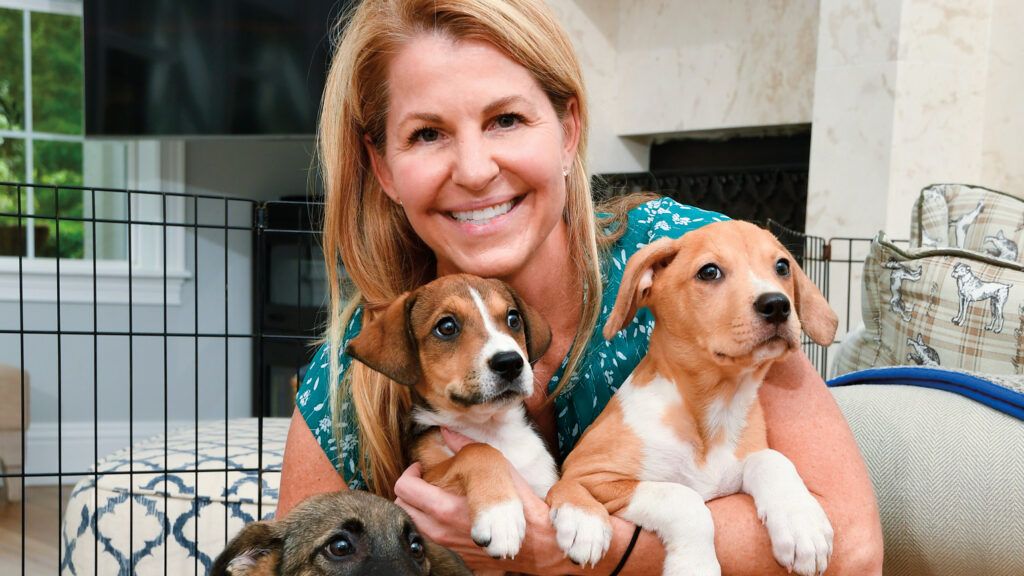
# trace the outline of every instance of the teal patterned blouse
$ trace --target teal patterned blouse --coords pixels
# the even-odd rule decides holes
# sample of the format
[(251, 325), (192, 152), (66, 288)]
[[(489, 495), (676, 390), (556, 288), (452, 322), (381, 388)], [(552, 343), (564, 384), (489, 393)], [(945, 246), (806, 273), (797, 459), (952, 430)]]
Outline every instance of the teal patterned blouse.
[[(615, 300), (626, 262), (638, 249), (662, 237), (677, 238), (687, 232), (716, 221), (728, 220), (723, 215), (680, 204), (668, 198), (661, 198), (638, 206), (629, 212), (626, 233), (604, 254), (602, 262), (603, 291), (601, 312), (584, 354), (568, 384), (555, 399), (559, 460), (564, 458), (646, 353), (654, 321), (648, 309), (641, 309), (631, 324), (608, 342), (603, 339), (602, 330)], [(297, 406), (326, 455), (343, 476), (351, 489), (366, 489), (366, 484), (358, 468), (359, 438), (351, 403), (344, 397), (341, 402), (341, 447), (331, 432), (331, 410), (328, 387), (338, 383), (329, 382), (329, 344), (324, 344), (315, 354), (297, 394)], [(357, 309), (342, 339), (342, 350), (361, 328), (362, 309)], [(548, 384), (548, 392), (552, 393), (563, 379), (567, 357)], [(352, 359), (340, 352), (340, 367), (343, 376)]]

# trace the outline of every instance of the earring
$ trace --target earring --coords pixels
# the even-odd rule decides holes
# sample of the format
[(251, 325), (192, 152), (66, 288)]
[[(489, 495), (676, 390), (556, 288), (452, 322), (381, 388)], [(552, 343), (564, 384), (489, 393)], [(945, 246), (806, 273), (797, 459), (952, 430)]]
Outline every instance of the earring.
[(564, 168), (563, 166), (563, 176), (568, 176), (569, 174), (569, 167), (565, 166)]

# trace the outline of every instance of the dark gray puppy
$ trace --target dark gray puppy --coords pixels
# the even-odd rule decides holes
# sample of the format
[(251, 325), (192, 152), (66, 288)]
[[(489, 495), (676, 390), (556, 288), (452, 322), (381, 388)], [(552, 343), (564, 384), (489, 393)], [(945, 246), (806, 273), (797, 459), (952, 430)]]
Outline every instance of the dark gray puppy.
[(361, 575), (472, 576), (471, 572), (456, 554), (441, 546), (425, 540), (419, 533), (407, 513), (389, 500), (360, 491), (346, 491), (311, 497), (300, 504), (281, 520), (251, 523), (235, 536), (216, 560), (210, 576), (352, 576)]

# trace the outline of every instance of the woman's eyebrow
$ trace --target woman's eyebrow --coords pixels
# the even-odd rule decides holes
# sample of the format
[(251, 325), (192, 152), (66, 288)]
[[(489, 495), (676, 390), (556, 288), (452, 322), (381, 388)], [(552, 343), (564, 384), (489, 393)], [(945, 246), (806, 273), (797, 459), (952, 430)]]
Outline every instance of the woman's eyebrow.
[(495, 100), (486, 106), (483, 113), (484, 117), (488, 117), (505, 110), (509, 107), (514, 105), (523, 106), (533, 110), (533, 108), (528, 99), (518, 95), (511, 95)]
[(442, 120), (441, 116), (431, 113), (418, 112), (407, 114), (399, 123), (399, 128), (409, 122), (416, 120), (429, 124), (440, 124)]

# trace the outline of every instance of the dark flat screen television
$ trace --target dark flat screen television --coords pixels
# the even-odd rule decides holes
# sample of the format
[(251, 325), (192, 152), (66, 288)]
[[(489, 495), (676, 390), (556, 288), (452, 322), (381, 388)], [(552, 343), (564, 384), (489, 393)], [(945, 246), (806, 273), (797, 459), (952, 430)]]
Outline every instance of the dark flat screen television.
[(331, 27), (353, 0), (85, 0), (84, 11), (86, 136), (113, 137), (266, 136), (313, 135), (329, 57)]

